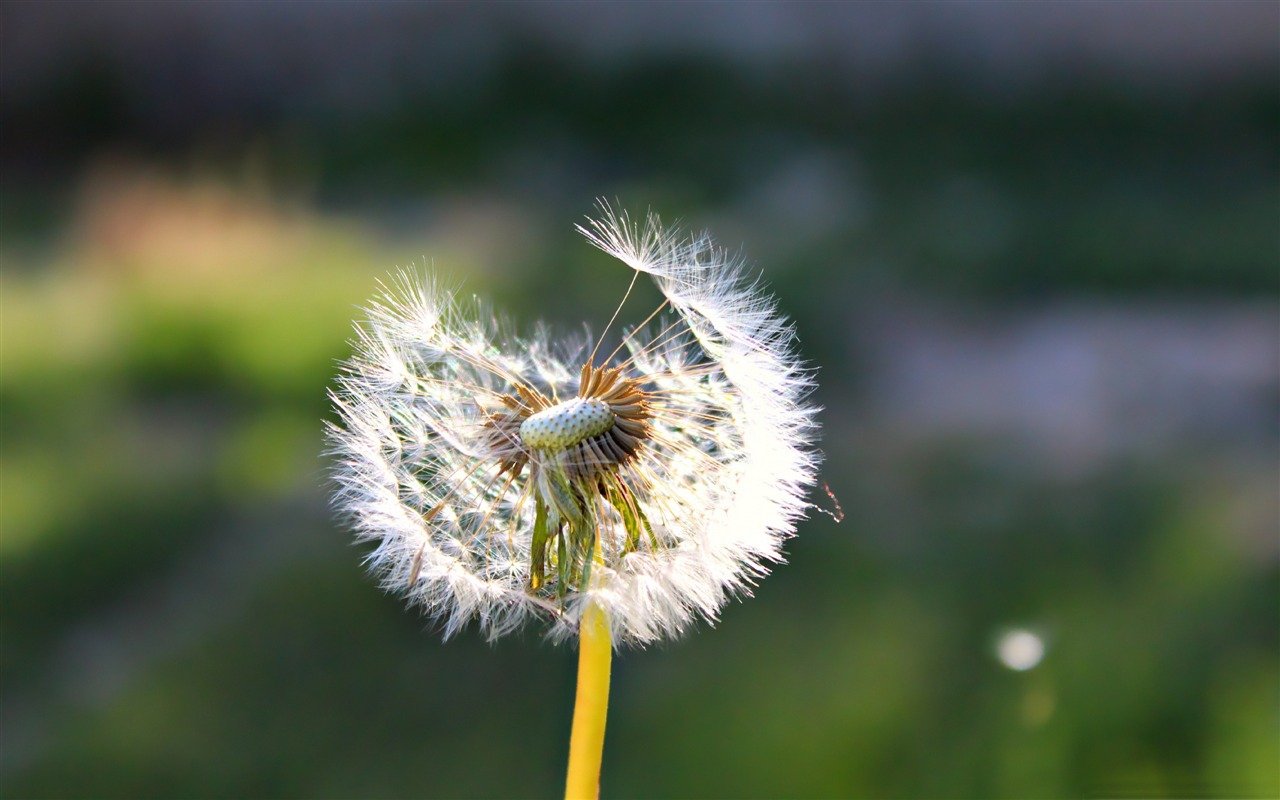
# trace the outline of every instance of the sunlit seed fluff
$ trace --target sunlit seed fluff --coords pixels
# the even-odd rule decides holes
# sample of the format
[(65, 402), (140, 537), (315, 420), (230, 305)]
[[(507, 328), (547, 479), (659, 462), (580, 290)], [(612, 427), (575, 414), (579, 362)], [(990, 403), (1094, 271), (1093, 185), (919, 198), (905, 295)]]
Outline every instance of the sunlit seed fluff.
[(341, 422), (328, 431), (335, 459), (336, 501), (361, 539), (373, 543), (367, 560), (387, 589), (402, 593), (442, 623), (447, 637), (472, 620), (492, 639), (538, 618), (554, 640), (571, 636), (588, 601), (604, 607), (617, 643), (641, 644), (680, 633), (696, 618), (714, 620), (730, 595), (744, 593), (782, 557), (781, 546), (805, 511), (817, 464), (815, 409), (804, 401), (812, 379), (794, 354), (794, 331), (738, 260), (728, 257), (705, 236), (687, 237), (649, 217), (642, 226), (602, 205), (602, 216), (580, 229), (595, 246), (656, 282), (665, 299), (653, 314), (624, 314), (632, 325), (602, 341), (553, 341), (543, 329), (519, 338), (478, 304), (462, 304), (432, 280), (404, 277), (371, 305), (332, 396)]

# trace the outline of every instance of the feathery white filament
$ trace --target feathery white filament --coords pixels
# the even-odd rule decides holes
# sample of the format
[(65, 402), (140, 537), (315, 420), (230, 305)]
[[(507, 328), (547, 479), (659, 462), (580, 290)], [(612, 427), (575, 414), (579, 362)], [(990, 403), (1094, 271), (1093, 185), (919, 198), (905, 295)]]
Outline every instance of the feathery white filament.
[[(810, 505), (804, 498), (817, 469), (815, 408), (804, 401), (812, 380), (795, 355), (793, 329), (735, 259), (728, 258), (705, 236), (685, 239), (650, 216), (642, 227), (604, 206), (602, 217), (582, 229), (592, 243), (633, 269), (651, 275), (674, 311), (631, 333), (604, 367), (617, 368), (616, 386), (597, 379), (592, 398), (576, 397), (588, 346), (555, 345), (543, 330), (528, 339), (516, 338), (480, 307), (463, 308), (436, 284), (404, 278), (371, 307), (333, 396), (342, 422), (329, 431), (336, 458), (337, 504), (350, 518), (358, 536), (375, 544), (367, 559), (389, 590), (400, 591), (443, 623), (446, 637), (474, 619), (491, 639), (512, 631), (531, 616), (549, 619), (552, 638), (571, 636), (588, 598), (605, 608), (618, 642), (641, 644), (680, 633), (698, 616), (713, 621), (731, 593), (743, 593), (781, 557), (781, 545)], [(534, 530), (572, 530), (565, 508), (585, 508), (599, 542), (594, 567), (576, 584), (555, 571), (565, 555), (536, 549)], [(529, 397), (574, 398), (538, 407)]]

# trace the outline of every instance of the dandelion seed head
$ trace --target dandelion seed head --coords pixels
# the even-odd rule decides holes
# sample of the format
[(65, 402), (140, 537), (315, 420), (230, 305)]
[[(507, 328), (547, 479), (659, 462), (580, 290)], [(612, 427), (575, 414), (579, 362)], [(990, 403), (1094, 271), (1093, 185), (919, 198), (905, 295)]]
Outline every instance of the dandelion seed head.
[(714, 622), (729, 596), (744, 594), (782, 558), (782, 544), (811, 505), (805, 497), (817, 470), (815, 407), (805, 402), (813, 380), (794, 352), (795, 332), (742, 262), (716, 247), (708, 236), (687, 236), (651, 216), (640, 224), (602, 204), (600, 216), (580, 228), (590, 242), (634, 271), (651, 276), (665, 298), (654, 315), (628, 329), (612, 352), (597, 342), (557, 339), (544, 327), (523, 338), (477, 301), (463, 302), (432, 279), (401, 275), (371, 303), (332, 395), (340, 422), (329, 429), (336, 487), (335, 502), (361, 539), (372, 543), (365, 560), (387, 590), (401, 593), (440, 623), (447, 638), (472, 621), (492, 640), (539, 619), (555, 640), (571, 637), (588, 602), (598, 603), (608, 614), (616, 644), (643, 644), (681, 633), (699, 618)]

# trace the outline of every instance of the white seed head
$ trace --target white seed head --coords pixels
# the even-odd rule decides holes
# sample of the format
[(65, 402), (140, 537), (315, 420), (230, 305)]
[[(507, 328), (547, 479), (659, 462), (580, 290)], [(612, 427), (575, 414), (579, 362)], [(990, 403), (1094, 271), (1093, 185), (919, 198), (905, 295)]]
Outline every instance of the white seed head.
[(387, 589), (401, 593), (443, 624), (446, 637), (473, 620), (493, 639), (540, 618), (556, 641), (573, 635), (586, 603), (598, 603), (608, 614), (616, 643), (642, 644), (681, 633), (697, 618), (714, 620), (730, 595), (743, 594), (782, 557), (782, 544), (811, 505), (805, 497), (817, 471), (815, 408), (804, 400), (813, 382), (794, 352), (794, 331), (740, 261), (726, 256), (707, 236), (685, 237), (650, 216), (642, 226), (602, 205), (602, 216), (581, 229), (591, 242), (632, 269), (652, 276), (664, 297), (661, 315), (624, 331), (615, 351), (585, 342), (554, 342), (544, 329), (520, 338), (478, 304), (464, 306), (430, 279), (403, 278), (372, 304), (332, 396), (341, 422), (329, 428), (337, 487), (335, 500), (361, 539), (374, 544), (366, 559)]
[(531, 415), (521, 423), (519, 431), (521, 440), (530, 447), (543, 450), (560, 451), (609, 430), (614, 425), (614, 416), (608, 404), (598, 399), (576, 397)]

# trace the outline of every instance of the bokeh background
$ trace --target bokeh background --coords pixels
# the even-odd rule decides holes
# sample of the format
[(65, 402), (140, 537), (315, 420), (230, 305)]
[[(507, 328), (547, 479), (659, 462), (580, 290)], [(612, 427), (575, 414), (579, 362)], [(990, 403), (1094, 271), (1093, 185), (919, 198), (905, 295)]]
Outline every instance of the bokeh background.
[(753, 259), (798, 324), (805, 356), (820, 368), (827, 481), (848, 515), (841, 525), (817, 514), (788, 546), (790, 561), (714, 627), (617, 660), (603, 790), (615, 798), (1072, 797), (1278, 797), (1280, 786), (1280, 6), (1273, 2), (836, 4), (165, 4), (11, 3), (0, 4), (0, 288), (3, 298), (0, 791), (5, 797), (254, 798), (550, 797), (561, 791), (575, 656), (530, 634), (489, 646), (471, 632), (448, 643), (361, 573), (360, 552), (329, 516), (321, 433), (329, 385), (359, 306), (397, 265), (435, 270), (508, 309), (521, 324), (602, 325), (629, 278), (571, 231), (600, 195), (706, 229)]

